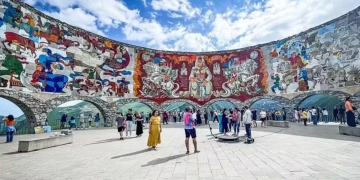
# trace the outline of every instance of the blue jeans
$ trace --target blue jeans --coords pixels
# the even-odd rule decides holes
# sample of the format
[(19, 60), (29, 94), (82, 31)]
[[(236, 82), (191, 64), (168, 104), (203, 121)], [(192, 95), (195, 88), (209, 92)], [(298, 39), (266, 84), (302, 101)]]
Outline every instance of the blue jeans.
[(72, 127), (76, 128), (76, 124), (74, 123), (70, 123), (70, 125), (69, 129), (70, 131)]
[(317, 115), (312, 115), (312, 117), (313, 125), (317, 125), (318, 117)]
[(240, 128), (240, 124), (237, 122), (233, 122), (234, 133), (239, 133)]
[(328, 115), (323, 115), (322, 117), (324, 122), (327, 123), (329, 122), (329, 118)]
[(12, 142), (13, 140), (13, 136), (15, 131), (15, 127), (13, 126), (7, 126), (5, 127), (6, 135), (6, 142)]
[(10, 132), (6, 132), (6, 142), (12, 142), (13, 141), (13, 137), (14, 131)]
[(277, 121), (281, 121), (281, 116), (280, 115), (276, 115), (276, 119)]
[(251, 138), (251, 127), (250, 129), (251, 124), (245, 124), (245, 128), (246, 132), (248, 138)]

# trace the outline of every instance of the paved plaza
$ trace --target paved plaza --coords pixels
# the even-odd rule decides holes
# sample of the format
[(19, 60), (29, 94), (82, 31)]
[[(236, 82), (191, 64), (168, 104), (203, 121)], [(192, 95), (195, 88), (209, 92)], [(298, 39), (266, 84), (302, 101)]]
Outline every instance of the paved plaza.
[[(131, 138), (119, 141), (116, 129), (97, 129), (74, 131), (74, 144), (66, 145), (28, 153), (17, 153), (17, 142), (10, 144), (0, 143), (0, 162), (2, 169), (0, 173), (0, 180), (18, 179), (23, 180), (59, 180), (68, 179), (101, 180), (106, 179), (117, 180), (142, 179), (151, 180), (174, 179), (204, 179), (208, 180), (215, 179), (223, 180), (232, 179), (236, 180), (297, 179), (309, 180), (313, 179), (360, 180), (360, 138), (342, 135), (338, 134), (338, 126), (328, 125), (311, 126), (305, 127), (295, 123), (288, 129), (270, 127), (264, 128), (253, 128), (253, 135), (256, 139), (254, 144), (233, 143), (219, 142), (211, 136), (208, 127), (204, 125), (197, 129), (198, 137), (198, 145), (201, 152), (197, 154), (185, 155), (184, 132), (181, 124), (170, 124), (163, 127), (162, 142), (156, 151), (149, 150), (146, 146), (147, 140), (147, 132), (141, 138)], [(42, 134), (38, 135), (26, 135), (16, 136), (15, 140), (49, 136), (49, 134)], [(216, 134), (218, 129), (213, 129)], [(243, 128), (241, 133), (245, 133)]]

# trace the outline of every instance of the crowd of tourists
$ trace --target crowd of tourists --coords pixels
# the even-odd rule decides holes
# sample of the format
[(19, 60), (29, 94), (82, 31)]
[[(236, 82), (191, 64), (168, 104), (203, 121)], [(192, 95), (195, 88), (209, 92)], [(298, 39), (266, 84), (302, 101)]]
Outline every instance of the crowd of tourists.
[[(117, 113), (116, 123), (117, 125), (117, 130), (120, 136), (120, 140), (124, 140), (124, 130), (126, 133), (126, 138), (130, 138), (132, 134), (132, 130), (133, 118), (135, 118), (136, 126), (136, 137), (140, 137), (143, 133), (144, 116), (137, 112), (135, 112), (135, 116), (130, 108), (125, 116), (121, 113)], [(166, 121), (169, 117), (165, 115), (161, 116), (160, 112), (158, 110), (154, 110), (152, 114), (149, 117), (149, 134), (147, 144), (147, 146), (152, 148), (152, 149), (156, 150), (156, 146), (161, 143), (162, 122)], [(196, 113), (193, 113), (190, 108), (186, 108), (185, 111), (181, 115), (183, 123), (184, 121), (185, 139), (185, 144), (187, 149), (186, 154), (190, 154), (189, 147), (189, 138), (191, 137), (193, 142), (194, 148), (194, 153), (201, 152), (197, 149), (196, 132), (195, 125), (196, 117)]]
[[(118, 113), (116, 118), (120, 139), (124, 140), (123, 135), (123, 131), (126, 131), (126, 137), (130, 137), (132, 134), (132, 127), (134, 123), (136, 126), (136, 136), (139, 137), (143, 134), (144, 123), (149, 123), (149, 131), (150, 133), (148, 145), (154, 148), (161, 142), (160, 136), (161, 130), (162, 132), (161, 124), (166, 125), (169, 121), (178, 122), (183, 122), (186, 124), (185, 129), (187, 140), (191, 135), (195, 146), (196, 142), (196, 133), (194, 134), (193, 130), (186, 130), (186, 127), (195, 129), (195, 125), (201, 125), (204, 119), (206, 125), (208, 122), (208, 116), (206, 112), (196, 111), (188, 108), (183, 112), (167, 112), (165, 111), (161, 113), (157, 110), (152, 113), (136, 112), (133, 114), (130, 108), (124, 117), (122, 113)], [(263, 108), (259, 113), (256, 109), (251, 109), (246, 106), (242, 108), (217, 110), (210, 111), (210, 120), (219, 122), (219, 130), (225, 135), (233, 129), (234, 133), (231, 135), (238, 136), (239, 134), (240, 126), (245, 127), (246, 135), (251, 139), (251, 128), (257, 128), (257, 120), (261, 120), (261, 127), (267, 127), (267, 120), (280, 120), (287, 121), (287, 116), (286, 109), (265, 111)], [(336, 122), (340, 122), (340, 124), (346, 124), (352, 127), (356, 127), (355, 115), (356, 107), (354, 107), (349, 97), (347, 97), (344, 107), (342, 106), (333, 108), (331, 116), (327, 109), (318, 107), (304, 108), (294, 108), (294, 117), (289, 119), (295, 122), (302, 123), (306, 126), (311, 121), (314, 126), (321, 122), (327, 123), (331, 121)], [(86, 118), (83, 112), (78, 116), (79, 126), (75, 117), (71, 116), (69, 119), (67, 114), (63, 114), (60, 120), (60, 129), (64, 129), (66, 123), (69, 123), (69, 131), (73, 128), (80, 129), (84, 129), (87, 125), (90, 129), (92, 126), (92, 122), (95, 122), (95, 127), (99, 127), (100, 123), (100, 114), (98, 113), (93, 116), (90, 112)], [(15, 118), (11, 115), (3, 118), (5, 124), (6, 142), (12, 142), (14, 134), (16, 133), (15, 122)]]

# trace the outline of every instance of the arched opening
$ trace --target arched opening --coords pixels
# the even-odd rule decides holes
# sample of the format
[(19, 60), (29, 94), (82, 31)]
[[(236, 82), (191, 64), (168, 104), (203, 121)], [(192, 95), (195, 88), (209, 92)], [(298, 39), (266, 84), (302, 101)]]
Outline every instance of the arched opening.
[(117, 112), (121, 112), (124, 116), (130, 108), (131, 110), (132, 108), (132, 113), (135, 114), (137, 112), (141, 113), (142, 111), (144, 114), (145, 115), (149, 115), (147, 114), (152, 113), (153, 109), (148, 105), (144, 103), (138, 102), (133, 102), (131, 103), (126, 104), (117, 107)]
[(284, 107), (284, 105), (280, 103), (276, 100), (270, 99), (265, 98), (267, 99), (260, 99), (256, 101), (250, 105), (250, 109), (256, 109), (258, 111), (262, 109), (264, 109), (266, 112), (278, 110), (282, 110)]
[(16, 134), (26, 134), (33, 133), (34, 129), (33, 129), (36, 119), (35, 121), (35, 116), (31, 109), (25, 104), (19, 100), (11, 97), (0, 96), (0, 102), (1, 106), (0, 111), (0, 135), (4, 135), (6, 134), (5, 129), (5, 124), (2, 120), (5, 116), (12, 115), (15, 117), (15, 122)]
[(167, 112), (184, 112), (185, 110), (185, 108), (189, 107), (194, 110), (196, 110), (196, 107), (195, 107), (191, 104), (187, 102), (175, 102), (171, 104), (164, 109)]
[(84, 116), (85, 127), (89, 127), (90, 125), (89, 120), (91, 116), (92, 124), (91, 122), (91, 127), (95, 127), (95, 117), (98, 113), (100, 118), (99, 125), (99, 127), (104, 127), (105, 119), (105, 113), (101, 107), (98, 107), (98, 105), (89, 101), (77, 100), (72, 100), (74, 101), (69, 101), (62, 104), (58, 106), (54, 109), (48, 114), (47, 119), (49, 125), (53, 130), (60, 129), (61, 121), (63, 114), (67, 115), (67, 116), (64, 129), (69, 127), (69, 121), (72, 116), (76, 119), (76, 123), (77, 127), (80, 127), (80, 115), (83, 114)]
[(316, 94), (307, 97), (301, 101), (298, 105), (299, 108), (310, 108), (315, 107), (320, 109), (321, 111), (323, 108), (327, 110), (329, 115), (329, 121), (334, 121), (335, 119), (333, 115), (333, 113), (334, 107), (339, 108), (340, 106), (344, 107), (344, 101), (335, 96), (328, 95), (324, 94)]
[(231, 102), (222, 100), (218, 100), (220, 101), (215, 101), (209, 105), (208, 106), (206, 109), (207, 117), (209, 117), (209, 121), (214, 121), (215, 115), (214, 117), (214, 112), (221, 112), (224, 108), (229, 109), (233, 109), (237, 106)]

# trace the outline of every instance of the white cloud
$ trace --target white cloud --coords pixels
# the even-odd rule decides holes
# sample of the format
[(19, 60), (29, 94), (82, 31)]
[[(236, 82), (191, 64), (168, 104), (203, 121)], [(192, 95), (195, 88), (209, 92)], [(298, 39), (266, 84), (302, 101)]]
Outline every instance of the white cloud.
[[(43, 12), (50, 16), (60, 20), (66, 22), (71, 25), (81, 28), (100, 35), (104, 36), (104, 33), (98, 28), (96, 23), (97, 19), (96, 17), (86, 12), (79, 8), (71, 9), (73, 8), (66, 8), (59, 12)], [(69, 18), (69, 14), (77, 18)]]
[(208, 35), (216, 40), (217, 44), (225, 49), (232, 49), (265, 43), (270, 41), (277, 40), (291, 36), (328, 21), (344, 14), (356, 7), (360, 5), (360, 1), (354, 0), (346, 0), (348, 1), (336, 0), (331, 1), (325, 0), (320, 0), (316, 1), (310, 0), (303, 0), (299, 1), (295, 0), (267, 0), (262, 6), (258, 4), (252, 4), (253, 11), (249, 12), (249, 8), (246, 14), (242, 13), (239, 14), (236, 9), (230, 9), (226, 13), (220, 14), (216, 14), (216, 18), (211, 24), (212, 29)]
[(142, 0), (143, 3), (145, 7), (147, 7), (147, 3), (146, 0)]
[(174, 18), (181, 18), (184, 17), (180, 14), (172, 12), (169, 12), (168, 15), (169, 17)]
[(152, 0), (151, 5), (154, 10), (158, 10), (169, 11), (177, 12), (185, 14), (188, 18), (192, 18), (196, 16), (200, 15), (201, 11), (199, 8), (192, 7), (189, 1), (187, 0)]
[[(144, 44), (148, 47), (166, 50), (197, 51), (207, 51), (228, 49), (232, 49), (259, 44), (288, 37), (335, 18), (351, 10), (360, 5), (360, 1), (356, 0), (334, 0), (330, 1), (326, 0), (262, 0), (254, 3), (250, 0), (243, 1), (244, 6), (240, 7), (238, 3), (234, 5), (230, 4), (222, 10), (217, 5), (203, 12), (200, 8), (194, 7), (189, 3), (189, 0), (154, 0), (146, 2), (156, 11), (150, 13), (148, 18), (141, 17), (138, 9), (131, 9), (122, 2), (124, 1), (111, 0), (37, 0), (41, 3), (50, 3), (60, 9), (60, 12), (48, 12), (48, 14), (54, 17), (87, 30), (101, 34), (112, 28), (117, 28), (125, 36), (124, 40)], [(182, 16), (187, 20), (180, 23), (166, 21), (162, 22), (155, 19), (161, 16), (160, 11), (163, 11), (170, 16), (178, 17)], [(24, 0), (32, 5), (35, 4), (36, 0)], [(204, 2), (209, 6), (213, 4), (211, 0)], [(197, 30), (197, 25), (200, 25), (204, 31)]]
[(206, 6), (211, 6), (215, 4), (211, 1), (207, 1), (205, 2)]

